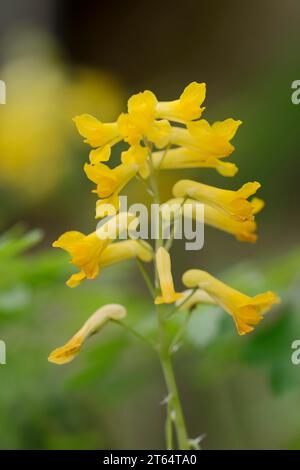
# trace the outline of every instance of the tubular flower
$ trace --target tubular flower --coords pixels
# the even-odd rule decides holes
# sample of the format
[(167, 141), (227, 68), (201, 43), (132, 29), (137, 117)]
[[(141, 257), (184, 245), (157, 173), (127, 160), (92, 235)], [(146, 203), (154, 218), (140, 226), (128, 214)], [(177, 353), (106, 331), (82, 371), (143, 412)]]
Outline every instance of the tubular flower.
[(163, 102), (158, 102), (156, 108), (156, 117), (163, 118), (176, 122), (184, 123), (199, 118), (205, 108), (200, 108), (205, 99), (206, 93), (206, 84), (202, 83), (192, 82), (186, 87), (178, 100)]
[(91, 336), (103, 328), (106, 323), (112, 320), (122, 320), (126, 315), (126, 310), (122, 305), (116, 304), (108, 304), (98, 309), (90, 318), (89, 318), (75, 335), (63, 346), (56, 349), (51, 352), (48, 358), (48, 361), (59, 365), (65, 364), (71, 362), (79, 353), (85, 341)]
[(205, 203), (223, 211), (234, 218), (242, 220), (250, 219), (253, 215), (253, 205), (246, 199), (255, 193), (261, 186), (259, 182), (251, 182), (244, 184), (238, 191), (227, 190), (221, 189), (190, 180), (180, 180), (173, 186), (173, 195), (176, 197), (189, 197)]
[(119, 207), (119, 199), (118, 197), (120, 192), (137, 173), (140, 167), (136, 163), (124, 164), (123, 163), (112, 169), (101, 163), (95, 165), (85, 164), (84, 170), (89, 179), (94, 182), (97, 186), (96, 190), (92, 190), (101, 198), (96, 202), (96, 218), (104, 216), (101, 206), (103, 204), (107, 205), (109, 204), (115, 207), (116, 211)]
[(165, 146), (169, 140), (171, 130), (171, 126), (167, 120), (155, 120), (155, 112), (157, 104), (157, 100), (154, 94), (150, 91), (147, 90), (132, 96), (128, 101), (128, 113), (122, 113), (119, 117), (117, 122), (119, 131), (125, 141), (132, 145), (138, 145), (143, 138), (147, 138), (151, 142), (153, 142), (159, 149)]
[(235, 164), (228, 162), (224, 162), (218, 158), (205, 155), (201, 150), (197, 150), (184, 147), (171, 148), (167, 151), (157, 151), (152, 153), (152, 158), (155, 169), (173, 169), (196, 168), (214, 168), (223, 176), (233, 176), (237, 173), (238, 169)]
[(171, 269), (171, 259), (169, 254), (165, 248), (159, 247), (156, 253), (156, 263), (158, 274), (161, 292), (162, 295), (155, 298), (155, 304), (160, 304), (164, 303), (166, 304), (173, 303), (182, 298), (182, 294), (175, 292), (174, 286)]
[(211, 125), (204, 119), (187, 123), (187, 129), (177, 127), (173, 127), (170, 139), (170, 143), (178, 145), (201, 150), (205, 155), (219, 158), (226, 157), (232, 153), (235, 148), (230, 142), (242, 122), (230, 118), (223, 121), (217, 122)]
[(243, 335), (253, 331), (255, 326), (262, 320), (263, 316), (274, 304), (279, 303), (279, 299), (274, 293), (270, 291), (251, 297), (241, 293), (234, 289), (202, 270), (191, 269), (185, 272), (182, 279), (185, 286), (192, 288), (197, 286), (205, 291), (210, 297), (228, 313), (233, 317), (239, 334)]
[[(71, 259), (71, 263), (78, 267), (80, 271), (70, 277), (66, 284), (70, 287), (75, 287), (80, 284), (83, 279), (93, 279), (98, 276), (101, 265), (101, 258), (105, 253), (106, 248), (119, 234), (128, 229), (128, 224), (137, 220), (132, 214), (126, 213), (120, 213), (108, 221), (96, 232), (86, 235), (76, 231), (69, 231), (60, 236), (51, 246), (61, 248), (70, 253)], [(107, 257), (106, 255), (106, 265), (107, 263)]]
[[(257, 236), (255, 233), (257, 226), (254, 219), (248, 220), (236, 220), (224, 212), (216, 209), (204, 203), (204, 223), (215, 228), (228, 233), (234, 235), (238, 241), (241, 241), (253, 243), (257, 240)], [(197, 205), (201, 203), (193, 199), (175, 198), (165, 203), (177, 210), (175, 215), (181, 216), (185, 206), (191, 206), (191, 215), (193, 219), (197, 220), (197, 216), (201, 212), (197, 210)], [(255, 197), (251, 202), (253, 209), (253, 215), (263, 208), (263, 201)], [(180, 207), (180, 210), (176, 209)], [(202, 220), (198, 221), (202, 223)]]
[[(122, 139), (121, 138), (117, 123), (103, 123), (94, 117), (88, 114), (83, 114), (73, 118), (78, 131), (85, 139), (84, 141), (92, 147), (99, 148), (95, 151), (91, 151), (90, 156), (91, 163), (108, 160), (110, 156), (110, 147)], [(102, 149), (105, 145), (106, 149)]]

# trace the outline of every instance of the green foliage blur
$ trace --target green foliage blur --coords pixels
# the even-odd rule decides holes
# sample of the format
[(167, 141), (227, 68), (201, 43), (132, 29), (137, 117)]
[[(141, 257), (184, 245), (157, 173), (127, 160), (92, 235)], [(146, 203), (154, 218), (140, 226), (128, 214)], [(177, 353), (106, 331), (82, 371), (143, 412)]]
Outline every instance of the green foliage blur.
[[(206, 81), (208, 86), (205, 115), (210, 122), (231, 117), (244, 121), (234, 141), (236, 150), (230, 158), (240, 169), (235, 179), (225, 179), (211, 170), (162, 173), (160, 184), (162, 198), (169, 199), (173, 183), (182, 175), (233, 190), (246, 181), (259, 180), (263, 186), (259, 194), (266, 202), (266, 207), (258, 217), (258, 243), (249, 246), (211, 228), (205, 228), (205, 248), (197, 253), (185, 253), (181, 242), (175, 241), (172, 256), (176, 285), (181, 289), (180, 278), (185, 269), (195, 267), (207, 270), (249, 295), (271, 289), (280, 295), (282, 303), (266, 316), (254, 333), (239, 338), (232, 320), (226, 313), (215, 307), (199, 307), (193, 312), (184, 342), (174, 356), (175, 367), (191, 437), (203, 436), (203, 449), (300, 449), (300, 412), (299, 401), (300, 367), (291, 363), (292, 342), (300, 337), (300, 263), (298, 189), (300, 173), (299, 107), (291, 103), (291, 83), (300, 77), (300, 66), (298, 50), (300, 6), (292, 0), (281, 2), (255, 0), (247, 3), (236, 0), (209, 2), (194, 0), (186, 2), (132, 0), (119, 6), (94, 0), (74, 8), (74, 1), (53, 2), (55, 25), (43, 5), (32, 14), (33, 8), (12, 12), (8, 3), (0, 12), (0, 79), (7, 80), (8, 102), (0, 108), (0, 337), (6, 344), (6, 365), (0, 365), (0, 449), (164, 449), (165, 389), (158, 360), (145, 344), (117, 325), (108, 325), (104, 333), (91, 338), (73, 363), (60, 367), (47, 362), (48, 352), (65, 343), (100, 305), (115, 302), (124, 304), (129, 312), (125, 322), (150, 338), (155, 337), (156, 321), (151, 302), (134, 261), (104, 270), (98, 279), (71, 290), (63, 284), (72, 271), (67, 254), (51, 248), (51, 243), (65, 230), (78, 230), (87, 233), (94, 229), (94, 196), (82, 169), (90, 150), (75, 130), (72, 117), (85, 111), (100, 118), (112, 122), (124, 108), (128, 95), (144, 89), (152, 89), (161, 100), (176, 98), (187, 82)], [(142, 187), (138, 182), (128, 188), (130, 201), (148, 202)], [(170, 327), (175, 329), (185, 320), (179, 312)]]

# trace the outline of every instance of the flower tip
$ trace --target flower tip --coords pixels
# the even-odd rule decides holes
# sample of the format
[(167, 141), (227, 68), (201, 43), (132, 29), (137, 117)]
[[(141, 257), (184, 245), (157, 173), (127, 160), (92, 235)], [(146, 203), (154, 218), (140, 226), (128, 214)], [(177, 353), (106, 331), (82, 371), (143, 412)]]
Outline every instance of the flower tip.
[(48, 362), (50, 362), (58, 365), (62, 365), (71, 362), (79, 353), (82, 345), (83, 339), (81, 338), (75, 338), (71, 340), (67, 343), (67, 344), (52, 351), (48, 357)]

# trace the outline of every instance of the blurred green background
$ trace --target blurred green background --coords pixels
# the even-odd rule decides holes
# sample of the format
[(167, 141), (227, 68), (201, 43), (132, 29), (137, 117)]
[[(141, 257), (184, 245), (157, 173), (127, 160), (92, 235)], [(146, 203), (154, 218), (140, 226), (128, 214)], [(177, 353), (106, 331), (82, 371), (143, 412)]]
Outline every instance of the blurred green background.
[[(181, 274), (187, 267), (202, 267), (251, 295), (269, 289), (280, 293), (283, 301), (249, 337), (238, 337), (228, 315), (214, 308), (199, 308), (193, 315), (185, 343), (175, 356), (175, 366), (190, 432), (193, 437), (204, 434), (203, 447), (207, 449), (300, 449), (300, 368), (291, 363), (291, 343), (300, 337), (300, 255), (298, 195), (300, 172), (300, 107), (291, 103), (291, 83), (300, 78), (299, 43), (300, 4), (296, 1), (255, 0), (251, 2), (187, 0), (183, 2), (135, 0), (113, 3), (95, 1), (11, 0), (0, 4), (0, 78), (7, 84), (7, 105), (0, 105), (0, 338), (7, 344), (7, 365), (0, 365), (0, 448), (5, 449), (70, 449), (103, 448), (116, 449), (163, 448), (164, 407), (160, 404), (165, 390), (157, 358), (142, 344), (114, 325), (88, 343), (76, 361), (62, 368), (46, 362), (49, 351), (69, 338), (95, 309), (107, 302), (123, 302), (129, 310), (128, 322), (146, 334), (153, 334), (153, 312), (135, 263), (126, 263), (105, 271), (97, 281), (86, 283), (76, 289), (66, 288), (64, 281), (72, 269), (67, 263), (68, 257), (49, 246), (62, 231), (72, 229), (88, 232), (94, 229), (94, 196), (82, 170), (89, 151), (75, 131), (71, 117), (85, 111), (105, 120), (114, 120), (124, 107), (129, 94), (148, 88), (162, 100), (176, 98), (185, 85), (192, 81), (205, 81), (208, 86), (205, 117), (212, 121), (232, 117), (244, 121), (234, 141), (236, 149), (232, 159), (240, 169), (235, 179), (225, 179), (209, 170), (184, 173), (209, 183), (233, 189), (245, 181), (257, 180), (262, 183), (261, 197), (266, 200), (266, 206), (259, 218), (259, 241), (251, 246), (237, 242), (229, 235), (206, 228), (204, 250), (185, 254), (182, 243), (176, 242), (173, 254), (178, 289)], [(172, 184), (181, 173), (164, 174), (161, 189), (164, 197), (169, 198)], [(137, 184), (129, 188), (130, 199), (144, 201), (142, 187)]]

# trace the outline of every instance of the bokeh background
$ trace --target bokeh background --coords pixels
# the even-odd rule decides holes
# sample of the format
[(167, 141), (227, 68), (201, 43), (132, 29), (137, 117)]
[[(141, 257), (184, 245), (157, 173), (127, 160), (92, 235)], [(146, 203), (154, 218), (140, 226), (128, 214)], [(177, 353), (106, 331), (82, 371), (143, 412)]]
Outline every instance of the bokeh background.
[[(165, 393), (160, 367), (151, 351), (116, 326), (111, 326), (87, 345), (76, 361), (60, 368), (46, 362), (49, 351), (64, 342), (98, 306), (106, 302), (121, 302), (129, 308), (128, 321), (146, 334), (153, 334), (153, 313), (135, 264), (127, 263), (103, 272), (101, 278), (72, 290), (63, 284), (71, 269), (65, 255), (51, 248), (51, 242), (64, 230), (73, 229), (88, 232), (94, 229), (94, 197), (82, 170), (89, 150), (75, 131), (71, 117), (85, 111), (105, 120), (114, 120), (124, 107), (129, 94), (148, 88), (163, 100), (175, 98), (190, 81), (205, 81), (208, 86), (205, 117), (212, 121), (232, 117), (244, 121), (234, 141), (236, 149), (232, 159), (241, 168), (234, 180), (222, 178), (209, 170), (184, 173), (209, 183), (233, 188), (248, 180), (259, 180), (263, 186), (260, 195), (268, 203), (259, 218), (259, 241), (251, 246), (236, 242), (231, 236), (206, 228), (204, 249), (197, 253), (184, 253), (182, 242), (176, 242), (173, 252), (178, 289), (181, 274), (187, 267), (200, 266), (252, 294), (271, 288), (279, 293), (283, 301), (249, 337), (237, 337), (230, 317), (215, 309), (198, 309), (193, 316), (185, 343), (175, 356), (176, 370), (190, 432), (193, 437), (204, 434), (203, 447), (207, 449), (300, 449), (300, 368), (291, 363), (291, 342), (300, 338), (299, 279), (300, 275), (299, 204), (300, 107), (291, 103), (291, 83), (300, 77), (299, 40), (300, 3), (296, 0), (211, 1), (193, 0), (178, 1), (136, 0), (117, 2), (54, 0), (9, 0), (0, 3), (0, 79), (7, 83), (7, 104), (0, 106), (0, 337), (7, 345), (7, 364), (0, 366), (0, 447), (28, 449), (146, 449), (163, 448), (164, 407), (160, 403)], [(164, 174), (161, 188), (164, 198), (169, 197), (172, 183), (180, 174)], [(137, 184), (128, 189), (131, 199), (144, 201), (143, 188)]]

